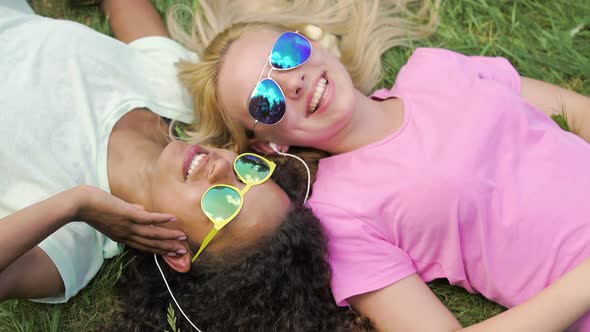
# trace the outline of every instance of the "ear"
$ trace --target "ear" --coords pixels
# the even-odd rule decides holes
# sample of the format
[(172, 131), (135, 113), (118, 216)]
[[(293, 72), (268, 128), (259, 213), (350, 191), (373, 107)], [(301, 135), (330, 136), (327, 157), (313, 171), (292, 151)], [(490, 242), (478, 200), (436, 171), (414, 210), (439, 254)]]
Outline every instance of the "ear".
[(191, 268), (191, 263), (192, 253), (190, 250), (187, 254), (180, 256), (171, 256), (163, 255), (161, 256), (164, 260), (171, 268), (177, 272), (181, 273), (185, 273), (189, 272)]
[[(267, 154), (276, 154), (276, 151), (269, 145), (273, 143), (271, 142), (270, 142), (255, 141), (250, 143), (250, 147), (254, 150), (260, 153)], [(277, 144), (275, 145), (278, 150), (282, 152), (286, 152), (290, 149), (288, 145), (279, 145)]]

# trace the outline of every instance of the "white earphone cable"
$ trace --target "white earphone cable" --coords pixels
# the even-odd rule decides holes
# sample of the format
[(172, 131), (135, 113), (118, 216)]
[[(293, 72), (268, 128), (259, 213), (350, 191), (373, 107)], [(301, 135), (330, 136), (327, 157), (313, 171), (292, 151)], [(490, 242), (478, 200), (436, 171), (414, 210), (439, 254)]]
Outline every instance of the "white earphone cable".
[(175, 304), (180, 311), (186, 320), (190, 323), (193, 328), (199, 332), (203, 332), (198, 328), (196, 327), (184, 312), (174, 296), (166, 280), (162, 270), (158, 262), (156, 253), (154, 256), (155, 263), (162, 277), (167, 289), (171, 296)]
[(305, 205), (309, 197), (309, 195), (311, 184), (311, 174), (310, 170), (308, 166), (303, 159), (298, 156), (291, 154), (279, 151), (277, 147), (275, 146), (271, 146), (275, 152), (279, 154), (279, 155), (291, 157), (296, 159), (300, 161), (305, 167), (307, 174), (308, 178), (307, 179), (307, 188), (305, 198), (303, 204)]
[[(166, 287), (176, 306), (184, 317), (197, 332), (203, 332), (199, 328), (195, 326), (182, 309), (180, 305), (174, 296), (161, 268), (158, 262), (156, 254), (154, 254), (154, 260), (157, 267), (161, 275)], [(305, 167), (308, 176), (307, 181), (307, 188), (305, 198), (303, 204), (305, 205), (308, 199), (311, 185), (311, 174), (310, 170), (308, 166), (303, 159), (295, 155), (279, 151), (276, 147), (272, 149), (280, 155), (294, 158), (300, 161)]]

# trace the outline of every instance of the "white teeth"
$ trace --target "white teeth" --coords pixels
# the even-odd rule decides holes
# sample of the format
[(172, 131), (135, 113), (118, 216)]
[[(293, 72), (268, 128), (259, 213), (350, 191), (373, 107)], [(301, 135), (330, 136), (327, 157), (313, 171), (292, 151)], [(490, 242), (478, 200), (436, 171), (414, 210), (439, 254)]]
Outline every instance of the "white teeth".
[(193, 171), (197, 168), (200, 162), (204, 159), (206, 155), (204, 154), (196, 154), (192, 160), (186, 175), (187, 177), (191, 175)]
[(310, 103), (308, 112), (312, 113), (317, 110), (319, 102), (322, 98), (326, 90), (328, 81), (323, 77), (322, 76), (318, 82), (316, 89), (312, 97), (311, 103)]

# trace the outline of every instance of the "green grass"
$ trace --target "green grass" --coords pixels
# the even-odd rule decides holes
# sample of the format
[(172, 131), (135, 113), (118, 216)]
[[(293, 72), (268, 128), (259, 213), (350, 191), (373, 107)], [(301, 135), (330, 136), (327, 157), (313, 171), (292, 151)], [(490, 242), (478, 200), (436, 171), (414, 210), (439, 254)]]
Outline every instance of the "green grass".
[(29, 332), (47, 331), (51, 332), (74, 331), (102, 331), (114, 310), (118, 305), (118, 298), (114, 296), (114, 287), (122, 271), (124, 255), (120, 255), (104, 264), (98, 274), (86, 289), (82, 291), (65, 305), (49, 305), (36, 303), (26, 300), (13, 300), (0, 304), (0, 332)]
[[(469, 54), (506, 57), (514, 64), (521, 74), (553, 83), (590, 95), (590, 1), (570, 0), (541, 1), (537, 0), (450, 0), (445, 2), (441, 12), (441, 24), (435, 35), (428, 40), (416, 43), (413, 47), (424, 46), (443, 47)], [(42, 305), (25, 301), (10, 301), (0, 305), (0, 331), (82, 331), (99, 330), (109, 318), (118, 301), (113, 294), (113, 288), (123, 267), (119, 258), (106, 263), (94, 281), (67, 305)], [(503, 308), (477, 295), (470, 294), (443, 281), (434, 281), (430, 287), (452, 311), (464, 325), (470, 325), (501, 312)], [(33, 0), (34, 7), (41, 15), (78, 21), (104, 33), (110, 34), (108, 22), (96, 8), (70, 9), (64, 0)], [(389, 86), (393, 83), (397, 72), (412, 52), (407, 49), (396, 49), (387, 53), (384, 59), (388, 73), (381, 85)], [(162, 13), (175, 0), (154, 0), (156, 6)], [(563, 119), (556, 118), (559, 123), (563, 124)]]

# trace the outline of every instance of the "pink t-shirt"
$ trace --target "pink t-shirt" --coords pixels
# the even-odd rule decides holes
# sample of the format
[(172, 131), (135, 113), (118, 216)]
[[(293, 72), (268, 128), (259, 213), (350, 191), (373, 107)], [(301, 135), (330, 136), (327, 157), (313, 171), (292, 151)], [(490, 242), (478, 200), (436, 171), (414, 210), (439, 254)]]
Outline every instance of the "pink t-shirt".
[(421, 48), (416, 50), (399, 74), (393, 88), (376, 91), (372, 97), (378, 99), (401, 98), (405, 108), (405, 119), (400, 129), (384, 139), (354, 151), (322, 159), (309, 204), (324, 226), (329, 238), (330, 262), (333, 270), (332, 287), (338, 305), (346, 305), (349, 297), (385, 287), (416, 272), (425, 282), (446, 277), (450, 282), (505, 306), (512, 307), (532, 297), (590, 255), (590, 145), (575, 135), (563, 131), (546, 115), (525, 101), (520, 94), (520, 76), (507, 60), (502, 58), (470, 57), (446, 50)]

